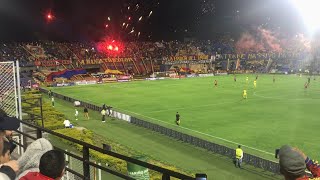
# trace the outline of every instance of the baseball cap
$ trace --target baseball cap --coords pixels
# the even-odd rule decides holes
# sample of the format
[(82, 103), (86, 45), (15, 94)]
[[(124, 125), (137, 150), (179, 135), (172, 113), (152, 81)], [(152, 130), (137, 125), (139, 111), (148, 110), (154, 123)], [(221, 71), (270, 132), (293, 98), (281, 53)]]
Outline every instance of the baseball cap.
[(288, 145), (285, 145), (281, 147), (279, 151), (279, 164), (281, 169), (289, 174), (297, 176), (305, 174), (305, 172), (306, 166), (304, 157), (297, 151), (295, 149)]
[(0, 110), (0, 130), (16, 130), (18, 129), (20, 125), (20, 121), (16, 118), (15, 117), (11, 117), (7, 116), (7, 115), (1, 108)]

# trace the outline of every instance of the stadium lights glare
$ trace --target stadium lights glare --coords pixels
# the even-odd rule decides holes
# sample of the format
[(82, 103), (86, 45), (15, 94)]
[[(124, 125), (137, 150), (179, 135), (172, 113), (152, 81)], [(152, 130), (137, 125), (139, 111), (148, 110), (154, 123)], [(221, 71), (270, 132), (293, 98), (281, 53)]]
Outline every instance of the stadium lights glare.
[(292, 0), (294, 4), (298, 10), (300, 14), (303, 18), (304, 22), (308, 29), (311, 34), (312, 32), (312, 34), (319, 30), (320, 30), (320, 20), (319, 22), (320, 17), (320, 13), (319, 9), (320, 5), (320, 0)]

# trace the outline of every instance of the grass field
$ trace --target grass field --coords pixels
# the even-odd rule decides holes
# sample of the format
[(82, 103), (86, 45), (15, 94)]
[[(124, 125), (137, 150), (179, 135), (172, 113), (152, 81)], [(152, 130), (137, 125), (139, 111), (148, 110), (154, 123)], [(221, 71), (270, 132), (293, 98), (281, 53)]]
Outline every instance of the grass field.
[[(271, 180), (269, 179), (277, 180), (284, 179), (281, 176), (266, 172), (261, 169), (246, 165), (243, 166), (243, 169), (235, 168), (230, 158), (224, 157), (193, 146), (167, 137), (163, 135), (144, 128), (135, 126), (125, 121), (107, 118), (107, 122), (101, 126), (101, 116), (99, 112), (90, 111), (90, 120), (86, 120), (83, 116), (80, 116), (78, 121), (72, 120), (74, 117), (74, 108), (73, 104), (56, 98), (55, 109), (65, 114), (67, 118), (71, 120), (76, 126), (84, 127), (100, 135), (101, 137), (122, 145), (148, 157), (154, 160), (162, 162), (169, 165), (172, 165), (186, 172), (194, 173), (199, 172), (206, 173), (209, 179), (234, 180)], [(68, 147), (62, 143), (51, 138), (51, 142), (58, 147), (65, 149), (69, 151), (74, 151), (74, 148)], [(114, 180), (119, 179), (108, 174), (104, 174), (110, 179)], [(44, 96), (46, 102), (50, 102), (47, 96)]]
[[(147, 81), (71, 87), (53, 88), (52, 91), (99, 105), (105, 103), (120, 111), (175, 129), (195, 135), (233, 148), (238, 144), (244, 145), (244, 151), (271, 159), (275, 150), (284, 144), (290, 144), (299, 147), (312, 157), (316, 157), (319, 148), (316, 142), (320, 142), (318, 119), (318, 107), (320, 100), (320, 86), (319, 79), (311, 81), (310, 87), (305, 90), (304, 85), (308, 77), (300, 77), (293, 75), (288, 76), (280, 75), (276, 76), (276, 82), (272, 83), (272, 75), (260, 75), (257, 84), (257, 88), (253, 90), (253, 81), (256, 75), (249, 75), (249, 85), (245, 81), (245, 75), (237, 75), (237, 82), (233, 82), (233, 76), (210, 77), (206, 78), (173, 79), (158, 81)], [(181, 116), (181, 126), (177, 127), (174, 122), (177, 110)], [(248, 100), (242, 100), (242, 89), (248, 89)], [(212, 85), (215, 78), (219, 84), (217, 88)]]

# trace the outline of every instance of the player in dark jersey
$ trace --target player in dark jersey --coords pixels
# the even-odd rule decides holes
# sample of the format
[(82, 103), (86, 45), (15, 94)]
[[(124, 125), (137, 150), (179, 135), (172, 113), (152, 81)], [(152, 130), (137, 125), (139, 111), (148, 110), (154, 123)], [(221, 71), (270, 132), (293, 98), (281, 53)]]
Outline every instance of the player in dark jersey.
[(275, 76), (273, 76), (273, 83), (275, 83)]
[(258, 79), (258, 75), (256, 75), (256, 81)]
[(176, 123), (179, 127), (180, 123), (180, 116), (178, 112), (176, 114)]
[(309, 88), (308, 87), (308, 83), (307, 81), (304, 85), (305, 89)]
[(238, 81), (237, 80), (235, 75), (234, 78), (234, 82)]
[(219, 86), (218, 85), (218, 83), (216, 79), (214, 82), (215, 87)]
[(84, 117), (89, 120), (90, 119), (89, 116), (88, 110), (86, 106), (84, 108)]

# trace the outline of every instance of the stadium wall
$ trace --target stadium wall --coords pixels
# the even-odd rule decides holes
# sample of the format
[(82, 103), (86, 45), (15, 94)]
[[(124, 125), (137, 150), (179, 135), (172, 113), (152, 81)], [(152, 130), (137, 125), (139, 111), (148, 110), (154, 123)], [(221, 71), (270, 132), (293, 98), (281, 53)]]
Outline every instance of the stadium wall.
[[(112, 116), (116, 118), (124, 120), (130, 123), (162, 134), (175, 139), (195, 146), (209, 151), (215, 153), (234, 159), (235, 157), (235, 149), (224, 146), (193, 136), (184, 133), (168, 128), (162, 126), (157, 124), (140, 119), (120, 112), (112, 111)], [(261, 158), (257, 156), (246, 153), (244, 153), (243, 162), (253, 166), (276, 174), (280, 174), (279, 169), (279, 164), (275, 162)], [(69, 97), (57, 93), (53, 93), (53, 96), (60, 99), (73, 103), (76, 101), (78, 101), (83, 105), (87, 107), (92, 110), (100, 112), (102, 109), (102, 107), (89, 103)], [(40, 88), (41, 93), (48, 93), (48, 90)]]

